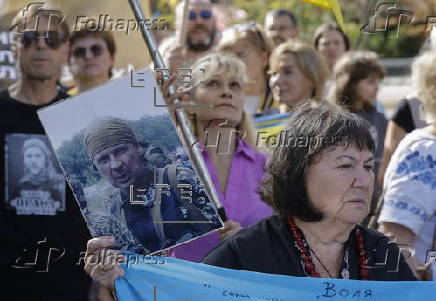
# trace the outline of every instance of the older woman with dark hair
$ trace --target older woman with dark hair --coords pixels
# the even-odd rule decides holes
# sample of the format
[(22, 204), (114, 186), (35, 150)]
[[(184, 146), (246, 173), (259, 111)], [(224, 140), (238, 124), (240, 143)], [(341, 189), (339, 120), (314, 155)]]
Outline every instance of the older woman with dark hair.
[(364, 280), (415, 280), (414, 276), (395, 244), (379, 233), (358, 225), (368, 215), (374, 182), (374, 143), (368, 130), (367, 122), (357, 116), (331, 104), (308, 102), (296, 108), (285, 129), (287, 136), (275, 150), (268, 166), (266, 179), (261, 189), (264, 200), (273, 207), (279, 214), (268, 218), (240, 232), (224, 241), (206, 256), (204, 263), (232, 269), (240, 269), (275, 274), (331, 278), (344, 278)]
[[(285, 127), (286, 137), (275, 150), (269, 163), (265, 180), (260, 190), (264, 201), (275, 208), (278, 214), (267, 218), (227, 238), (206, 255), (202, 262), (206, 264), (227, 268), (293, 276), (393, 281), (416, 279), (396, 244), (380, 233), (358, 225), (368, 215), (374, 182), (374, 143), (369, 132), (367, 122), (356, 115), (346, 111), (335, 105), (324, 102), (308, 101), (297, 107)], [(113, 289), (114, 278), (124, 275), (120, 267), (116, 266), (103, 274), (97, 281), (106, 288)], [(112, 242), (107, 238), (101, 238), (98, 244), (100, 248), (110, 246)], [(88, 242), (88, 253), (98, 243), (95, 239)], [(96, 280), (94, 272), (90, 275)]]

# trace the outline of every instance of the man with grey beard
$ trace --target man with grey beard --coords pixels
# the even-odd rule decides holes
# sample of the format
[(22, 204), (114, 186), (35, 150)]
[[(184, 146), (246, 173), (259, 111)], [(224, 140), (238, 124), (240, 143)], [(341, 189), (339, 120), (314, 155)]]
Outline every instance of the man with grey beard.
[(186, 40), (183, 45), (179, 45), (179, 37), (181, 32), (183, 17), (183, 9), (184, 1), (181, 1), (176, 8), (176, 32), (175, 36), (169, 38), (162, 42), (159, 49), (164, 58), (166, 65), (172, 73), (176, 73), (178, 68), (184, 68), (189, 67), (192, 63), (212, 50), (213, 46), (217, 43), (218, 37), (216, 33), (216, 22), (211, 3), (209, 0), (191, 0), (188, 6), (188, 18), (186, 26)]

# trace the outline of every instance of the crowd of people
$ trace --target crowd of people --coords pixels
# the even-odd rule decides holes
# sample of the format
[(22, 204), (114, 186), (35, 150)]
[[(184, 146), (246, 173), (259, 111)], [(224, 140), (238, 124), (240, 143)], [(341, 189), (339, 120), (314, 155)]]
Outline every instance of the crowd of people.
[[(312, 41), (302, 41), (297, 16), (286, 10), (268, 11), (263, 25), (252, 22), (233, 25), (222, 31), (217, 30), (215, 5), (207, 0), (191, 0), (186, 25), (186, 41), (182, 42), (183, 0), (176, 8), (175, 34), (160, 43), (160, 51), (173, 76), (161, 85), (162, 93), (170, 105), (176, 100), (203, 106), (186, 108), (195, 135), (208, 171), (228, 218), (222, 229), (168, 250), (167, 256), (229, 268), (284, 275), (365, 280), (436, 280), (436, 263), (428, 263), (428, 252), (436, 248), (436, 47), (425, 48), (414, 61), (412, 72), (415, 94), (398, 100), (398, 107), (389, 122), (376, 95), (386, 72), (375, 52), (354, 50), (345, 32), (335, 23), (322, 24), (314, 31)], [(53, 155), (36, 111), (44, 106), (99, 86), (111, 79), (116, 53), (115, 41), (111, 32), (81, 29), (71, 33), (66, 22), (50, 22), (50, 12), (33, 7), (24, 14), (18, 13), (13, 22), (13, 50), (20, 72), (20, 79), (0, 94), (0, 156), (6, 159), (0, 161), (0, 196), (7, 196), (0, 211), (1, 268), (7, 276), (11, 300), (22, 300), (30, 295), (36, 300), (113, 300), (114, 279), (125, 274), (117, 262), (78, 261), (80, 252), (86, 249), (87, 258), (115, 245), (114, 236), (91, 237), (69, 186), (56, 175), (56, 192), (42, 184), (47, 176), (37, 170), (38, 161), (30, 156), (44, 155), (44, 164), (54, 169)], [(60, 201), (58, 209), (45, 211), (15, 210), (13, 199), (26, 194), (37, 200), (36, 191)], [(36, 251), (48, 255), (55, 248), (65, 253), (46, 273), (37, 273), (42, 266), (23, 263)], [(20, 159), (10, 154), (12, 142), (22, 145), (24, 167), (32, 176), (17, 177), (19, 185), (14, 186), (11, 168), (23, 169), (22, 164), (7, 161)], [(306, 143), (285, 143), (275, 147), (257, 142), (260, 133), (276, 137), (283, 132), (291, 140)], [(169, 85), (176, 85), (178, 68), (190, 68), (192, 79), (190, 87), (181, 86), (171, 94)], [(403, 255), (381, 266), (375, 259), (400, 252), (397, 245), (410, 247)], [(61, 68), (68, 65), (74, 79), (74, 86), (66, 87), (61, 84)], [(93, 159), (107, 148), (86, 151)], [(210, 145), (206, 140), (218, 138), (222, 143)], [(123, 161), (105, 168), (122, 168)], [(149, 236), (159, 236), (151, 226)], [(89, 130), (90, 140), (97, 132)]]

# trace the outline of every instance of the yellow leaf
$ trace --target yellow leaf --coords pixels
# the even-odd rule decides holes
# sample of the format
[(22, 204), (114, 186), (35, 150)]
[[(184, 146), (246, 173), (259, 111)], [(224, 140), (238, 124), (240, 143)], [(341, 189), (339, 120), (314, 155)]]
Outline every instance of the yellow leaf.
[(340, 27), (344, 30), (344, 21), (340, 6), (338, 0), (299, 0), (301, 1), (309, 3), (320, 7), (328, 10), (332, 10), (335, 16), (336, 20)]
[(321, 7), (325, 9), (330, 10), (331, 8), (329, 1), (330, 0), (299, 0), (301, 1), (313, 4), (317, 6)]

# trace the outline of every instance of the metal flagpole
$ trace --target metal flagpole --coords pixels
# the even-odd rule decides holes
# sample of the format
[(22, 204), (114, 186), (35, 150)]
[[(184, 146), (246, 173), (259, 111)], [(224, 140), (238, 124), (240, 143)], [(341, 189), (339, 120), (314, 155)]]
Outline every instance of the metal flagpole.
[[(224, 222), (228, 220), (225, 211), (216, 191), (209, 174), (200, 151), (197, 147), (189, 147), (195, 145), (198, 140), (192, 133), (190, 129), (190, 122), (183, 108), (178, 107), (175, 111), (176, 118), (186, 142), (187, 148), (191, 155), (191, 160), (193, 161), (195, 170), (196, 170), (205, 186), (211, 200), (215, 205), (222, 220)], [(157, 44), (151, 32), (145, 28), (145, 24), (142, 20), (146, 19), (138, 0), (128, 0), (136, 19), (140, 25), (142, 35), (147, 45), (147, 47), (154, 63), (155, 68), (166, 68), (163, 59), (158, 50)], [(175, 92), (175, 88), (172, 85), (169, 90), (172, 94)], [(166, 76), (168, 76), (168, 70), (164, 70)]]
[(187, 26), (187, 21), (188, 15), (189, 9), (188, 11), (189, 5), (189, 0), (184, 0), (183, 7), (183, 20), (178, 41), (180, 46), (185, 45)]

